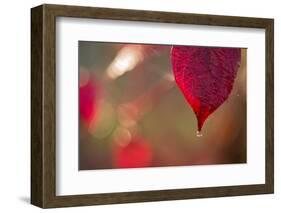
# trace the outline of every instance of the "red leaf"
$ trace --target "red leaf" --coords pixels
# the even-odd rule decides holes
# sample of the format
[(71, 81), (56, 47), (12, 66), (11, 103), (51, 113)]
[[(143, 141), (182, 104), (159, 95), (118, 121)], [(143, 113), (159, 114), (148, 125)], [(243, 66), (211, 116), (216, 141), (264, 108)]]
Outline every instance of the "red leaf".
[(241, 48), (226, 48), (204, 47), (178, 46), (173, 46), (171, 56), (173, 70), (176, 82), (196, 115), (198, 123), (198, 131), (200, 131), (207, 117), (219, 107), (228, 97), (232, 89), (235, 78), (240, 65), (241, 55)]

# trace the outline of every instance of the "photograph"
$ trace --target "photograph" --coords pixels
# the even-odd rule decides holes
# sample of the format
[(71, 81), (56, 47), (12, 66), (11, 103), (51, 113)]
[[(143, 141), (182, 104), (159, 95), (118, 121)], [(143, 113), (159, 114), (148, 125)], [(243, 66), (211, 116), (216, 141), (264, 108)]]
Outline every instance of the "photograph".
[(86, 41), (78, 41), (79, 77), (79, 170), (115, 169), (178, 166), (187, 166), (247, 163), (247, 129), (246, 121), (247, 87), (246, 83), (247, 69), (247, 48), (177, 45), (121, 43)]

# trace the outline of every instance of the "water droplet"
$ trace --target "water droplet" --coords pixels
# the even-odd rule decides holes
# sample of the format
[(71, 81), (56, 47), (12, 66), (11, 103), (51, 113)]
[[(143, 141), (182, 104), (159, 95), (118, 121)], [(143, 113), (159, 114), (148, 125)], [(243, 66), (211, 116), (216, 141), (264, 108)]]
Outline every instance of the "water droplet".
[(196, 136), (198, 137), (202, 137), (203, 135), (201, 131), (197, 131)]

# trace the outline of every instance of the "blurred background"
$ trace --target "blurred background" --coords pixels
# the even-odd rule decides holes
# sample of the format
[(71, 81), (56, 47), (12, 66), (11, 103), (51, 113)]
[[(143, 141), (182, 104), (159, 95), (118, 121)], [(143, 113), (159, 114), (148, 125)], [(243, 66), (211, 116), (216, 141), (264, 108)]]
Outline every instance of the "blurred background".
[(79, 41), (79, 48), (79, 166), (80, 170), (151, 167), (168, 166), (179, 166), (213, 164), (246, 163), (246, 49), (241, 49), (241, 65), (234, 83), (233, 89), (229, 97), (214, 113), (209, 116), (204, 124), (201, 136), (197, 135), (197, 121), (194, 113), (174, 81), (170, 60), (170, 52), (171, 46), (160, 45), (126, 44)]

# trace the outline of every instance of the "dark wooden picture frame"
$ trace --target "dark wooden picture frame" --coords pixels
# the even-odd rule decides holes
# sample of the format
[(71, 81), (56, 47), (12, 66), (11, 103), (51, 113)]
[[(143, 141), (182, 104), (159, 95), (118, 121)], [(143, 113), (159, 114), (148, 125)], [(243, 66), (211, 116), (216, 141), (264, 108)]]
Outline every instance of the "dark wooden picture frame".
[[(87, 7), (54, 5), (42, 5), (31, 9), (31, 203), (37, 206), (44, 208), (91, 205), (122, 203), (154, 201), (227, 196), (248, 195), (274, 193), (274, 19), (240, 17), (176, 13), (132, 10)], [(265, 154), (266, 158), (265, 179), (265, 184), (215, 187), (150, 191), (130, 192), (80, 195), (56, 196), (56, 66), (56, 17), (69, 17), (137, 21), (167, 23), (188, 24), (218, 26), (245, 27), (250, 28), (260, 28), (265, 29), (266, 39), (266, 121), (266, 135), (265, 139), (266, 143)]]

